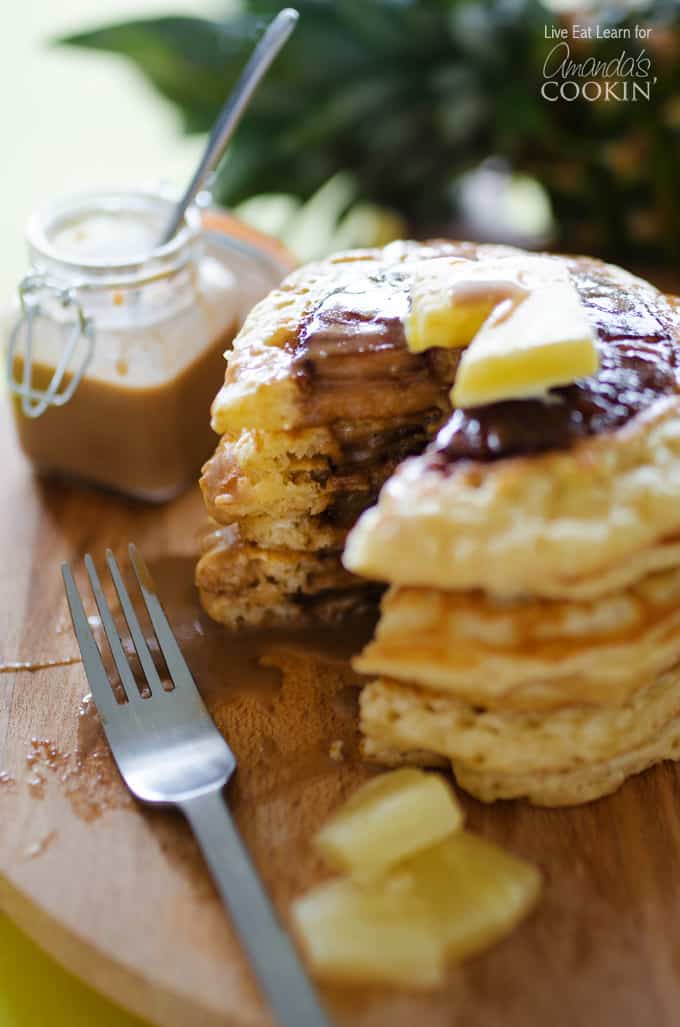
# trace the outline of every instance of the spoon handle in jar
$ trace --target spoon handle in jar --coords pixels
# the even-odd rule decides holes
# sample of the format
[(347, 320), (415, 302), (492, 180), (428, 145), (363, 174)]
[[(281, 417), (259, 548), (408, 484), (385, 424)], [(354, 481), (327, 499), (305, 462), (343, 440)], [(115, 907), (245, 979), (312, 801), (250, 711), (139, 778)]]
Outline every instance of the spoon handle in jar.
[(168, 243), (174, 236), (182, 222), (186, 210), (200, 190), (210, 172), (214, 170), (262, 78), (294, 29), (299, 16), (297, 11), (291, 8), (284, 8), (273, 20), (258, 43), (234, 88), (224, 105), (213, 127), (200, 162), (191, 180), (174, 211), (163, 233), (160, 245)]

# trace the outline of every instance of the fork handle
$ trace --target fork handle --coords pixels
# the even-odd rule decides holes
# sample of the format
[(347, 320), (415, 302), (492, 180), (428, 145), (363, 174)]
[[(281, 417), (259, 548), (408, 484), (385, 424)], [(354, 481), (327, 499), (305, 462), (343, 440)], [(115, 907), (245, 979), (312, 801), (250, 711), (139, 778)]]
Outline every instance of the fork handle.
[(320, 1004), (291, 942), (278, 921), (273, 907), (245, 848), (221, 791), (217, 790), (186, 800), (179, 805), (191, 825), (223, 901), (229, 912), (253, 967), (278, 1022), (283, 1027), (333, 1027)]

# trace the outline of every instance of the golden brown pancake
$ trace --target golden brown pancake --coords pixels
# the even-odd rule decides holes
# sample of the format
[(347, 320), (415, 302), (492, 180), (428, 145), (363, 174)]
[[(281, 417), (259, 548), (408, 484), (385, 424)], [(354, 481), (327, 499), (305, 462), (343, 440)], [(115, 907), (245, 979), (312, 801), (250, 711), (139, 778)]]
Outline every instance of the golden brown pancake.
[(350, 571), (390, 583), (375, 638), (356, 662), (357, 669), (376, 677), (361, 695), (366, 755), (386, 761), (449, 759), (460, 784), (482, 799), (525, 796), (538, 803), (584, 802), (617, 787), (628, 775), (678, 753), (680, 629), (676, 588), (680, 585), (680, 322), (677, 301), (617, 268), (582, 257), (564, 260), (597, 337), (601, 368), (597, 375), (551, 391), (547, 396), (454, 410), (426, 451), (404, 462), (385, 485), (377, 505), (363, 514), (348, 540), (343, 562)]
[[(201, 484), (210, 516), (221, 525), (239, 525), (239, 539), (271, 549), (340, 554), (348, 531), (405, 457), (422, 452), (451, 414), (449, 394), (459, 354), (439, 349), (413, 355), (406, 347), (403, 323), (413, 274), (434, 258), (448, 255), (479, 262), (521, 252), (504, 247), (438, 241), (430, 243), (393, 243), (381, 250), (352, 251), (297, 270), (253, 309), (229, 353), (225, 383), (213, 404), (213, 426), (222, 438), (216, 454), (206, 466)], [(595, 440), (601, 428), (627, 421), (637, 410), (655, 405), (650, 397), (668, 393), (669, 368), (658, 368), (649, 381), (632, 371), (620, 338), (622, 329), (643, 333), (649, 346), (675, 315), (673, 307), (650, 286), (614, 267), (584, 258), (567, 261), (572, 275), (610, 353), (603, 361), (603, 381), (585, 397), (592, 409), (584, 433)], [(361, 574), (381, 578), (392, 573), (394, 520), (407, 535), (411, 525), (419, 541), (395, 542), (406, 574), (429, 564), (423, 546), (438, 551), (429, 558), (449, 581), (451, 561), (440, 550), (451, 539), (445, 512), (439, 517), (444, 533), (438, 550), (427, 495), (430, 465), (418, 464), (393, 479), (410, 506), (411, 477), (415, 475), (414, 512), (427, 517), (426, 531), (409, 518), (391, 517), (391, 491), (386, 491), (380, 530), (368, 545), (369, 532), (355, 533), (347, 559)], [(500, 403), (485, 409), (492, 422), (478, 433), (479, 418), (457, 411), (444, 429), (447, 451), (478, 438), (469, 455), (478, 463), (480, 445), (495, 459), (528, 443), (515, 426), (513, 437), (494, 450)], [(521, 405), (521, 423), (537, 421), (529, 449), (564, 445), (545, 428), (560, 421), (557, 412), (546, 418), (541, 402)], [(625, 406), (607, 405), (607, 390), (615, 389), (618, 373), (632, 377)], [(593, 582), (569, 579), (556, 585), (586, 595)], [(447, 505), (446, 480), (454, 476), (447, 470), (431, 486)], [(571, 411), (570, 390), (555, 390), (553, 399)], [(663, 541), (651, 558), (663, 567), (667, 548)], [(197, 575), (203, 596), (208, 594), (201, 563)], [(571, 420), (567, 443), (581, 437)], [(288, 596), (294, 605), (297, 585), (291, 578)], [(621, 574), (616, 557), (605, 574)], [(466, 415), (461, 430), (450, 430), (460, 414)], [(591, 529), (591, 544), (600, 552), (598, 532)], [(508, 566), (512, 580), (505, 588), (516, 588), (515, 566)], [(530, 477), (520, 476), (519, 490), (531, 487)], [(500, 521), (508, 506), (500, 495)], [(462, 582), (465, 563), (456, 552)], [(440, 444), (435, 461), (443, 462)]]
[(404, 752), (420, 749), (432, 751), (450, 760), (456, 772), (459, 768), (511, 776), (562, 772), (612, 759), (655, 738), (665, 725), (680, 714), (680, 666), (660, 675), (636, 692), (629, 702), (621, 706), (609, 707), (575, 703), (552, 711), (541, 711), (488, 709), (460, 701), (447, 694), (427, 691), (389, 679), (379, 679), (367, 685), (361, 694), (361, 723), (366, 734), (384, 747)]
[(368, 675), (378, 675), (406, 682), (417, 681), (421, 689), (448, 694), (465, 702), (508, 710), (551, 710), (577, 702), (611, 707), (624, 704), (649, 680), (680, 662), (680, 566), (645, 577), (633, 585), (590, 600), (548, 600), (536, 597), (498, 598), (480, 590), (458, 591), (392, 586), (383, 598), (380, 619), (374, 639), (355, 661), (355, 668)]
[(616, 788), (626, 776), (680, 752), (680, 422), (678, 302), (624, 271), (593, 259), (544, 256), (566, 267), (598, 341), (600, 372), (537, 397), (452, 410), (449, 394), (460, 354), (446, 350), (409, 353), (403, 331), (413, 275), (435, 257), (452, 256), (479, 262), (519, 251), (464, 243), (395, 243), (383, 249), (343, 254), (298, 270), (253, 310), (227, 357), (226, 381), (213, 406), (213, 426), (222, 438), (200, 482), (214, 528), (207, 535), (196, 574), (202, 600), (209, 614), (228, 625), (291, 623), (342, 616), (376, 591), (376, 582), (389, 584), (375, 638), (356, 663), (370, 678), (361, 701), (365, 753), (384, 762), (451, 762), (460, 784), (484, 800), (518, 796), (549, 804), (585, 801)]
[(676, 301), (616, 267), (584, 258), (564, 259), (598, 339), (601, 367), (597, 375), (551, 391), (544, 399), (514, 400), (454, 411), (432, 445), (420, 456), (403, 464), (382, 492), (379, 504), (362, 518), (348, 541), (344, 564), (352, 571), (398, 584), (454, 589), (480, 588), (504, 596), (529, 594), (553, 597), (592, 597), (633, 581), (654, 569), (675, 564), (680, 531), (680, 432), (679, 358), (680, 314)]
[(238, 527), (211, 525), (203, 537), (197, 575), (200, 599), (207, 613), (214, 619), (234, 627), (269, 627), (287, 625), (302, 626), (312, 622), (337, 623), (351, 611), (362, 608), (371, 598), (376, 599), (376, 588), (367, 588), (365, 583), (343, 569), (335, 552), (300, 552), (287, 548), (268, 547), (239, 539)]
[[(662, 761), (680, 759), (680, 718), (676, 716), (665, 722), (656, 735), (639, 746), (602, 762), (585, 764), (571, 769), (515, 774), (478, 769), (459, 762), (454, 769), (457, 783), (481, 801), (490, 803), (500, 799), (512, 799), (523, 798), (538, 806), (570, 806), (592, 801), (615, 792), (628, 777), (641, 772)], [(428, 751), (401, 752), (397, 749), (382, 746), (380, 742), (368, 736), (362, 745), (365, 757), (384, 766), (398, 766), (405, 763), (425, 766), (442, 767), (446, 765), (445, 758)]]
[[(213, 404), (213, 426), (222, 436), (215, 455), (205, 466), (201, 485), (210, 517), (220, 525), (238, 527), (238, 537), (230, 543), (230, 566), (234, 566), (236, 546), (246, 547), (238, 563), (256, 560), (262, 576), (270, 562), (273, 589), (250, 587), (247, 605), (235, 603), (226, 561), (205, 554), (196, 569), (201, 598), (210, 614), (229, 625), (302, 621), (325, 608), (339, 586), (344, 590), (348, 609), (353, 595), (361, 603), (366, 583), (355, 577), (350, 588), (340, 558), (346, 535), (364, 509), (373, 504), (383, 483), (406, 456), (423, 451), (449, 413), (448, 395), (458, 357), (448, 353), (412, 355), (406, 347), (402, 320), (409, 304), (409, 281), (416, 267), (433, 258), (457, 252), (474, 256), (478, 250), (469, 244), (438, 243), (395, 243), (382, 250), (354, 251), (298, 270), (254, 308), (228, 354), (225, 384)], [(308, 575), (305, 569), (313, 552), (324, 562), (325, 575)], [(224, 567), (225, 579), (220, 580), (216, 567)]]

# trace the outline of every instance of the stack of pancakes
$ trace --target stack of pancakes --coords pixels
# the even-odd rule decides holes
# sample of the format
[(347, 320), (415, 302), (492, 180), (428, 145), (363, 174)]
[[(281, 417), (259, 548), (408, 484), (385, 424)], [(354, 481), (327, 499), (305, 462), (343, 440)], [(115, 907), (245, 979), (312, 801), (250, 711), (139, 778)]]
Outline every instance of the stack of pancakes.
[(680, 318), (677, 302), (621, 270), (583, 258), (565, 261), (597, 336), (602, 368), (596, 376), (550, 392), (545, 399), (514, 400), (455, 412), (425, 453), (404, 463), (386, 485), (376, 508), (366, 512), (349, 538), (344, 562), (352, 571), (390, 582), (375, 638), (356, 663), (372, 679), (361, 694), (361, 721), (367, 755), (383, 761), (450, 761), (459, 784), (482, 800), (522, 796), (542, 805), (581, 803), (614, 790), (628, 776), (666, 758), (680, 758)]
[(459, 254), (475, 256), (478, 250), (469, 244), (431, 243), (397, 243), (380, 250), (355, 251), (297, 270), (252, 311), (229, 353), (225, 383), (213, 405), (213, 427), (222, 437), (215, 456), (205, 466), (201, 484), (212, 524), (204, 539), (197, 577), (202, 602), (210, 615), (230, 626), (302, 623), (309, 618), (332, 619), (361, 603), (375, 587), (344, 570), (340, 559), (347, 532), (364, 509), (374, 503), (381, 486), (406, 456), (423, 451), (450, 411), (448, 393), (455, 373), (456, 355), (443, 352), (413, 355), (406, 348), (403, 323), (409, 304), (409, 282), (415, 268), (436, 257)]
[(520, 795), (548, 805), (586, 801), (612, 790), (628, 776), (661, 759), (680, 757), (680, 310), (676, 301), (622, 270), (587, 258), (549, 258), (565, 264), (597, 336), (601, 367), (597, 375), (538, 397), (452, 411), (449, 395), (459, 355), (448, 349), (408, 352), (404, 331), (414, 273), (432, 258), (455, 256), (483, 262), (511, 252), (507, 248), (441, 242), (392, 244), (384, 249), (343, 254), (297, 271), (253, 310), (229, 354), (225, 385), (213, 405), (213, 425), (223, 438), (204, 471), (202, 489), (212, 520), (196, 575), (202, 601), (210, 615), (230, 626), (291, 623), (340, 616), (388, 584), (376, 636), (356, 664), (369, 678), (360, 702), (366, 755), (384, 762), (450, 762), (461, 785), (484, 800)]

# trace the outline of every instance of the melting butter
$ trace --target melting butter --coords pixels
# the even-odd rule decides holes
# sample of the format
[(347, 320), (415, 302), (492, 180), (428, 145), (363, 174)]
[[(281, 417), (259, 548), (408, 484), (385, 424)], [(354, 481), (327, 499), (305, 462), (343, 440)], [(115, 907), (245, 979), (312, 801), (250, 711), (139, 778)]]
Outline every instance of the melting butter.
[(579, 378), (591, 376), (599, 370), (599, 358), (594, 332), (575, 288), (568, 279), (543, 284), (530, 292), (523, 302), (507, 313), (495, 312), (482, 327), (462, 356), (451, 395), (454, 406), (472, 407), (509, 399), (542, 396), (551, 388), (572, 383)]
[(411, 307), (405, 326), (408, 349), (418, 353), (431, 347), (464, 348), (451, 397), (457, 407), (473, 407), (507, 399), (544, 395), (549, 389), (596, 373), (600, 364), (594, 332), (576, 290), (564, 265), (549, 256), (508, 255), (490, 260), (470, 261), (447, 258), (425, 262), (416, 274), (411, 289)]
[(522, 301), (528, 294), (530, 288), (522, 281), (523, 269), (512, 261), (479, 262), (455, 258), (427, 260), (416, 274), (412, 283), (410, 311), (405, 321), (405, 333), (409, 351), (419, 353), (433, 347), (448, 348), (464, 348), (470, 343), (489, 316), (502, 304), (514, 306)]

